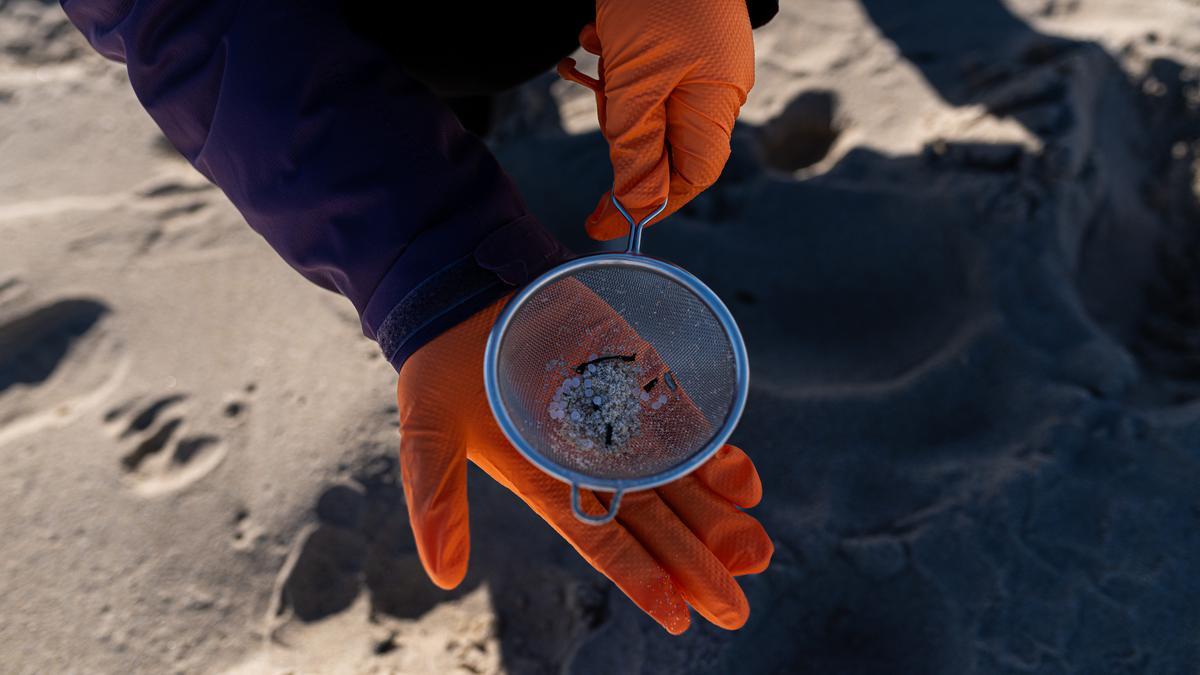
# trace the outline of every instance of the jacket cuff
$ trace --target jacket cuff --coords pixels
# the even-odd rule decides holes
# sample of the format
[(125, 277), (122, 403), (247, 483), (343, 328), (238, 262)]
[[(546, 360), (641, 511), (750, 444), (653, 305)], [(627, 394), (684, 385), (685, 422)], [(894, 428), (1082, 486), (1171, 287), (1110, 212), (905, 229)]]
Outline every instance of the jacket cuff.
[[(364, 314), (364, 328), (378, 343), (388, 361), (398, 372), (406, 360), (422, 346), (516, 288), (524, 285), (552, 267), (568, 259), (571, 253), (533, 217), (523, 216), (490, 233), (471, 253), (443, 267), (402, 293), (397, 293), (387, 285), (405, 286), (403, 269), (395, 270), (384, 280)], [(400, 295), (374, 328), (368, 324), (377, 299)]]

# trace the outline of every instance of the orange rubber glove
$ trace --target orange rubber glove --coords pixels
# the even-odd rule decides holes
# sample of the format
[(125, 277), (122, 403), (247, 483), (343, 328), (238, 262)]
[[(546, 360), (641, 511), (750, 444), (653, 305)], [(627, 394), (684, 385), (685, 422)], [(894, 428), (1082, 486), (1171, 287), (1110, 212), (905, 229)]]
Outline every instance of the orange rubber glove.
[[(561, 76), (594, 89), (601, 129), (609, 144), (617, 198), (639, 220), (667, 199), (667, 208), (656, 220), (667, 217), (717, 180), (729, 156), (731, 135), (738, 112), (754, 82), (754, 58), (750, 19), (745, 0), (597, 0), (596, 21), (580, 32), (581, 47), (600, 56), (598, 80), (578, 72), (574, 59), (564, 59), (557, 68)], [(602, 241), (626, 235), (629, 223), (612, 207), (607, 193), (585, 224), (589, 235)]]
[[(713, 624), (729, 629), (741, 628), (750, 613), (747, 601), (733, 576), (762, 572), (770, 561), (774, 545), (756, 519), (738, 509), (753, 507), (761, 497), (761, 484), (753, 464), (741, 450), (727, 444), (708, 462), (687, 476), (657, 489), (626, 493), (615, 520), (601, 526), (582, 523), (571, 512), (569, 485), (546, 474), (525, 459), (505, 438), (488, 407), (483, 380), (483, 354), (488, 333), (506, 302), (504, 298), (419, 349), (401, 368), (397, 394), (400, 416), (400, 460), (405, 496), (420, 558), (432, 581), (444, 589), (456, 587), (465, 576), (469, 553), (469, 522), (466, 483), (468, 459), (517, 495), (559, 533), (587, 560), (668, 631), (678, 635), (690, 626), (689, 604)], [(585, 292), (561, 304), (563, 313), (577, 317), (584, 307), (594, 308), (598, 298)], [(600, 514), (607, 508), (609, 495), (583, 490), (582, 504), (587, 513)]]

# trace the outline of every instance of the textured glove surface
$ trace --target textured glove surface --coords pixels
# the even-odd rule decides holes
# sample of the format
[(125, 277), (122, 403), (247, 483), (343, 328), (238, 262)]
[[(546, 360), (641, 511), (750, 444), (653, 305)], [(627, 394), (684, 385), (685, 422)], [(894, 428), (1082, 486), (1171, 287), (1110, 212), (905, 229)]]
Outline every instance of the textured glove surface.
[[(667, 199), (669, 205), (659, 219), (671, 214), (717, 180), (728, 158), (733, 124), (754, 80), (754, 54), (750, 20), (744, 0), (598, 0), (596, 22), (582, 30), (579, 43), (587, 50), (600, 56), (599, 80), (579, 73), (572, 58), (558, 64), (561, 76), (591, 88), (596, 94), (601, 130), (609, 144), (617, 198), (639, 220)], [(626, 235), (629, 225), (604, 195), (586, 223), (587, 233), (594, 238), (604, 240)]]

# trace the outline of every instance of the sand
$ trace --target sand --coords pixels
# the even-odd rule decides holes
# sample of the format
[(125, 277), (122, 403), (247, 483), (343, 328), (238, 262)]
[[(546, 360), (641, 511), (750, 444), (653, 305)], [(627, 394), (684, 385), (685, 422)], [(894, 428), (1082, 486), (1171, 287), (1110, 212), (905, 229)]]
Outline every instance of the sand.
[[(697, 623), (683, 638), (668, 637), (504, 489), (472, 471), (473, 564), (461, 590), (440, 592), (420, 572), (397, 479), (394, 376), (344, 300), (309, 285), (279, 261), (221, 196), (169, 149), (135, 100), (122, 69), (92, 54), (51, 3), (0, 0), (0, 672), (103, 673), (1192, 673), (1200, 662), (1200, 147), (1200, 5), (1186, 0), (785, 1), (782, 14), (756, 37), (758, 76), (721, 183), (645, 237), (644, 251), (683, 263), (724, 297), (743, 328), (753, 365), (750, 401), (734, 440), (755, 458), (766, 488), (759, 516), (778, 546), (769, 571), (742, 581), (754, 611), (746, 628), (733, 634)], [(580, 224), (610, 179), (589, 93), (546, 76), (511, 94), (492, 143), (536, 213), (576, 248), (587, 248)]]

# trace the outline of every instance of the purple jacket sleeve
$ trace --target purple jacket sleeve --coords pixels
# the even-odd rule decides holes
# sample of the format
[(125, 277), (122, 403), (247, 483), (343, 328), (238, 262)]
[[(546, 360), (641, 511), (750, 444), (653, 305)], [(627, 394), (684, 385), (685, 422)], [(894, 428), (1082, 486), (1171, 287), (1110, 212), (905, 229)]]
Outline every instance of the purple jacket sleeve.
[(422, 344), (566, 256), (563, 248), (530, 214), (484, 144), (463, 130), (451, 112), (371, 43), (348, 30), (333, 0), (62, 0), (67, 15), (101, 54), (125, 63), (137, 97), (176, 148), (227, 195), (249, 223), (290, 264), (311, 281), (344, 295), (357, 307), (365, 333), (377, 341), (396, 369)]

